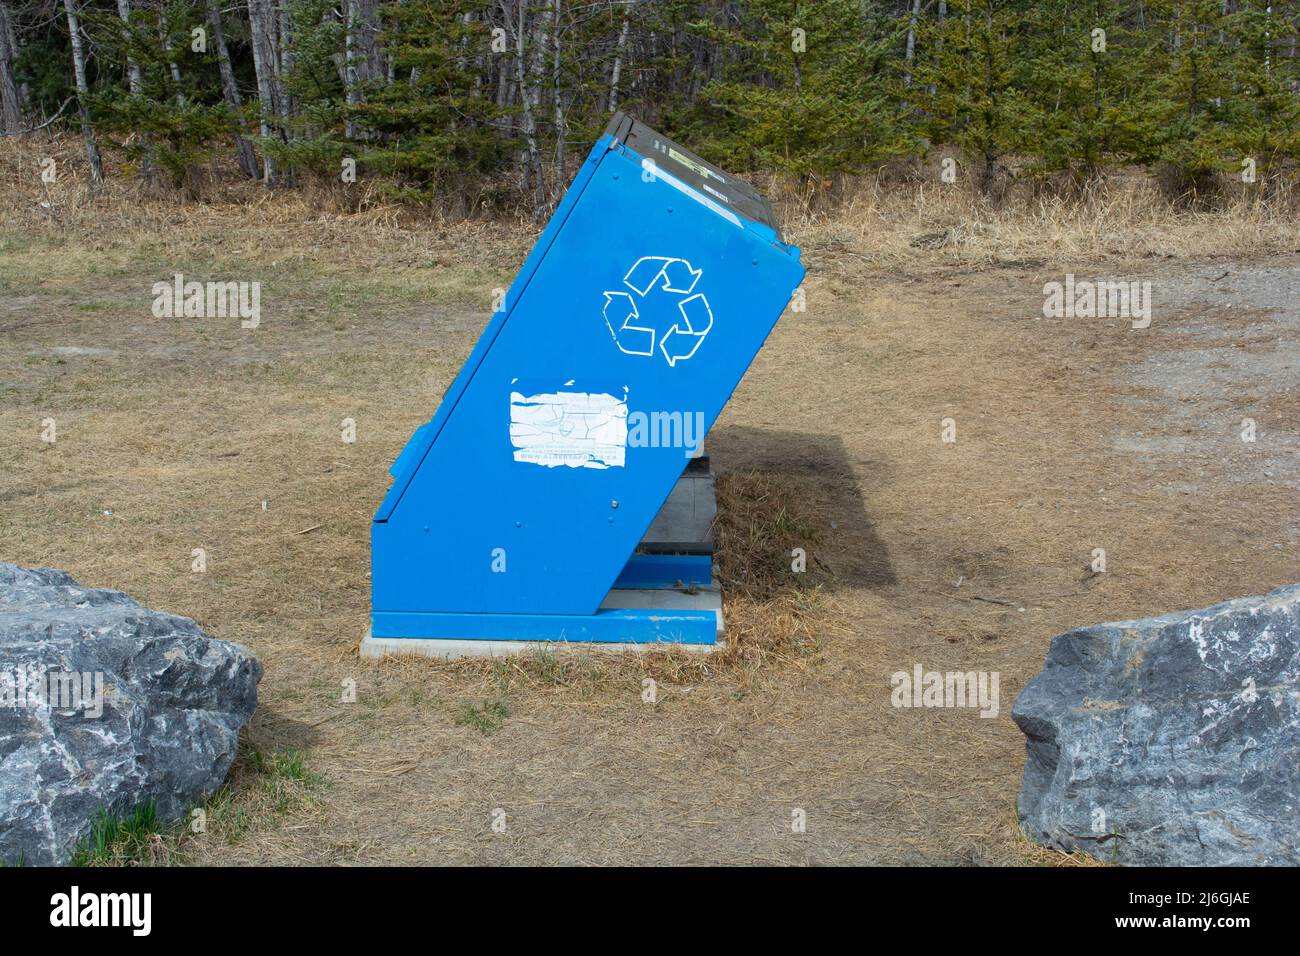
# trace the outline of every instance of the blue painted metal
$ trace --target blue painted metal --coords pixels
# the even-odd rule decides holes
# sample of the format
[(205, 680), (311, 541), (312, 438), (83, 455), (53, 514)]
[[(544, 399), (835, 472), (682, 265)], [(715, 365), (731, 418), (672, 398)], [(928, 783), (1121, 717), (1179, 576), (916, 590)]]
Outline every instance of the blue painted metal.
[(512, 309), (558, 235), (599, 164), (601, 156), (613, 146), (613, 137), (607, 133), (595, 144), (506, 294), (500, 308), (496, 310), (473, 350), (449, 388), (430, 422), (418, 428), (389, 470), (395, 480), (374, 517), (375, 522), (387, 521), (410, 481), (499, 333)]
[[(638, 125), (636, 137), (619, 133), (620, 115), (593, 150), (431, 421), (417, 430), (390, 470), (395, 479), (372, 524), (372, 633), (377, 637), (458, 637), (637, 640), (626, 621), (640, 619), (643, 639), (657, 640), (665, 619), (677, 616), (682, 633), (694, 633), (689, 612), (604, 612), (597, 608), (628, 565), (637, 574), (634, 550), (683, 471), (684, 449), (634, 440), (637, 416), (682, 414), (711, 427), (804, 275), (797, 249), (781, 243), (771, 225), (738, 214), (754, 207), (748, 193), (730, 192), (737, 184), (690, 158), (681, 161), (704, 174), (695, 181), (665, 156), (681, 159), (684, 151)], [(576, 409), (583, 395), (598, 396), (606, 429), (626, 408), (627, 445), (612, 456), (553, 456), (539, 463), (512, 433), (512, 418), (542, 413), (562, 443), (589, 420)], [(619, 634), (611, 638), (557, 637), (557, 632)], [(647, 153), (660, 149), (659, 166), (630, 147), (633, 141)]]
[(707, 588), (711, 585), (713, 574), (712, 554), (656, 554), (636, 553), (630, 558), (612, 586), (616, 589), (644, 589)]
[(395, 637), (407, 639), (436, 638), (624, 643), (657, 643), (712, 644), (716, 641), (717, 617), (713, 611), (602, 609), (585, 615), (374, 612), (372, 616), (372, 634), (377, 637)]

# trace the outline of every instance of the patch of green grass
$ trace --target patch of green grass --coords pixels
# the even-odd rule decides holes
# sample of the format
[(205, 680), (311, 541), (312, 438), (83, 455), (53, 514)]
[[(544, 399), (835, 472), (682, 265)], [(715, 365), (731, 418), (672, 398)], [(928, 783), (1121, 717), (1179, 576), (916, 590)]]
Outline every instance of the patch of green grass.
[(562, 656), (549, 647), (538, 647), (522, 662), (525, 668), (535, 680), (543, 684), (558, 687), (574, 686), (584, 680), (590, 680), (593, 673), (599, 675), (601, 669), (592, 667), (592, 662), (569, 656)]
[(503, 726), (505, 719), (509, 717), (509, 710), (503, 699), (492, 702), (486, 702), (480, 707), (468, 703), (463, 706), (456, 717), (456, 725), (461, 726), (467, 726), (472, 727), (487, 735), (494, 733)]
[(309, 768), (304, 752), (292, 750), (269, 754), (249, 746), (242, 755), (235, 780), (215, 792), (203, 806), (207, 832), (229, 844), (235, 844), (247, 833), (286, 813), (312, 802), (314, 791), (324, 782), (320, 776)]
[(69, 865), (81, 867), (99, 865), (136, 865), (150, 862), (152, 838), (161, 833), (162, 829), (154, 802), (148, 801), (123, 818), (101, 809), (95, 819), (90, 835), (73, 853)]
[(271, 780), (278, 778), (306, 783), (317, 783), (320, 777), (307, 768), (305, 756), (301, 751), (291, 750), (268, 755), (253, 748), (250, 754), (250, 765), (255, 771)]

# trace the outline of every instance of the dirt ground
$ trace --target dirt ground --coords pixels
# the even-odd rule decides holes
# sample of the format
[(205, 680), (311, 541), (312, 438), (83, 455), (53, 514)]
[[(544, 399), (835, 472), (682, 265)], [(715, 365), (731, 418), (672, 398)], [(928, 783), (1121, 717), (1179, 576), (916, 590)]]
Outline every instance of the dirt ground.
[[(521, 229), (405, 233), (377, 253), (323, 219), (292, 236), (240, 227), (182, 254), (158, 241), (0, 226), (0, 560), (66, 569), (84, 584), (123, 589), (145, 604), (193, 617), (213, 636), (247, 644), (266, 666), (246, 751), (206, 833), (177, 836), (164, 857), (176, 863), (1003, 864), (1055, 862), (1018, 835), (1014, 807), (1025, 753), (1010, 704), (1040, 667), (1050, 638), (1070, 627), (1205, 605), (1299, 580), (1300, 257), (957, 262), (920, 247), (911, 262), (884, 267), (840, 241), (807, 235), (807, 312), (785, 315), (706, 443), (714, 465), (760, 513), (767, 481), (794, 515), (771, 515), (773, 562), (806, 546), (817, 580), (739, 607), (739, 633), (811, 593), (814, 635), (735, 662), (546, 659), (503, 663), (361, 662), (356, 651), (368, 614), (368, 528), (402, 442), (428, 417), (486, 321), (490, 290), (511, 278), (531, 240)], [(1042, 319), (1043, 285), (1067, 274), (1149, 279), (1154, 301), (1151, 327), (1136, 331), (1126, 319)], [(154, 319), (151, 286), (178, 271), (193, 278), (262, 280), (262, 327), (249, 332), (230, 319)], [(997, 712), (892, 707), (891, 674), (923, 669), (995, 672), (1001, 681)], [(300, 754), (306, 771), (271, 782), (261, 755)], [(659, 680), (657, 703), (642, 700), (644, 676)], [(342, 419), (356, 420), (356, 444), (340, 441)], [(207, 572), (191, 571), (193, 548), (206, 550)], [(57, 441), (42, 442), (43, 420), (55, 419)], [(1257, 423), (1254, 443), (1241, 440), (1245, 418)], [(1105, 549), (1105, 573), (1091, 570), (1096, 548)], [(342, 702), (344, 682), (355, 681), (356, 703)]]

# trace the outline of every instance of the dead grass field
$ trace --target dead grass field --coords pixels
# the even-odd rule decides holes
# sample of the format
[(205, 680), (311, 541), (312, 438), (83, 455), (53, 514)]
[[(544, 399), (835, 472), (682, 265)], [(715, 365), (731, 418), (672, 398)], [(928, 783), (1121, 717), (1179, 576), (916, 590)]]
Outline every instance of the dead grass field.
[[(43, 187), (35, 175), (38, 156), (63, 145), (0, 143), (0, 560), (66, 569), (84, 584), (123, 589), (143, 603), (192, 617), (214, 636), (247, 644), (266, 664), (258, 709), (230, 786), (210, 805), (208, 833), (170, 838), (148, 859), (179, 863), (1062, 863), (1025, 843), (1013, 821), (1024, 747), (1009, 708), (1057, 633), (1076, 625), (1198, 606), (1297, 580), (1300, 482), (1257, 457), (1297, 441), (1297, 371), (1214, 386), (1215, 355), (1282, 370), (1300, 367), (1293, 302), (1225, 316), (1188, 279), (1265, 264), (1282, 276), (1300, 272), (1297, 223), (1265, 208), (1182, 215), (1142, 198), (1100, 197), (1087, 206), (991, 211), (955, 194), (868, 192), (836, 218), (790, 211), (790, 237), (806, 250), (808, 311), (784, 317), (708, 440), (726, 511), (719, 533), (734, 649), (718, 659), (552, 656), (486, 663), (362, 662), (355, 653), (368, 613), (368, 527), (398, 449), (431, 412), (486, 321), (491, 288), (508, 284), (535, 235), (518, 224), (444, 223), (379, 206), (345, 214), (296, 195), (175, 206), (118, 192), (88, 203), (69, 148), (62, 185)], [(1065, 274), (1146, 276), (1157, 290), (1153, 326), (1138, 332), (1120, 319), (1042, 320), (1042, 284)], [(151, 286), (179, 271), (189, 278), (261, 280), (262, 328), (249, 332), (230, 319), (153, 319)], [(1000, 713), (892, 708), (889, 675), (921, 666), (1000, 673)], [(1194, 339), (1211, 396), (1141, 378), (1141, 370), (1185, 352)], [(780, 573), (791, 546), (808, 548), (811, 574), (798, 580)], [(1259, 421), (1259, 446), (1230, 442), (1244, 416)], [(208, 572), (191, 573), (192, 548), (207, 550)], [(340, 441), (341, 419), (356, 419), (358, 442)], [(657, 704), (642, 701), (643, 677), (659, 681)], [(957, 421), (957, 443), (939, 440), (943, 417)], [(44, 418), (57, 420), (57, 443), (39, 440)], [(1088, 568), (1095, 547), (1108, 552), (1104, 575)], [(807, 833), (791, 833), (793, 809), (807, 812)], [(344, 681), (356, 681), (357, 702), (340, 702)]]

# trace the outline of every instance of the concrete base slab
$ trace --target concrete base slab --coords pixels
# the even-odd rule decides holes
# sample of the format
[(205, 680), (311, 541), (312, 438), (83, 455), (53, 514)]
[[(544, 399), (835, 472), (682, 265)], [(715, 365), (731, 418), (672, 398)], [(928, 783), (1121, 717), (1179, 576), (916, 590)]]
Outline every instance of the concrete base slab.
[(669, 648), (695, 653), (711, 653), (725, 648), (725, 628), (721, 592), (716, 583), (713, 589), (690, 592), (656, 589), (611, 591), (601, 605), (601, 609), (714, 611), (717, 618), (717, 641), (713, 644), (691, 644), (669, 641), (648, 643), (545, 640), (517, 640), (503, 634), (500, 639), (477, 639), (373, 637), (368, 628), (360, 646), (360, 656), (369, 659), (397, 656), (419, 656), (443, 659), (474, 657), (495, 657), (538, 652), (572, 654), (594, 651), (604, 653), (632, 653)]
[(374, 638), (367, 632), (360, 645), (360, 657), (371, 659), (389, 657), (416, 656), (450, 660), (473, 657), (500, 657), (513, 655), (539, 653), (548, 654), (639, 653), (670, 648), (692, 653), (710, 654), (725, 649), (725, 640), (712, 644), (653, 643), (483, 640)]

